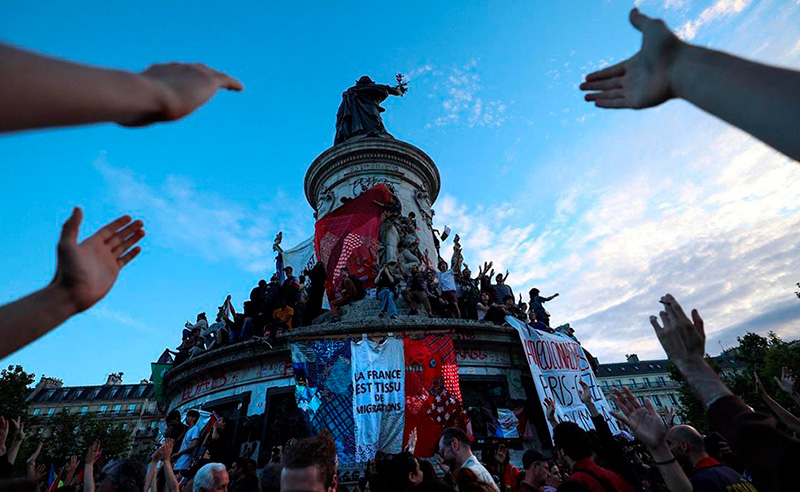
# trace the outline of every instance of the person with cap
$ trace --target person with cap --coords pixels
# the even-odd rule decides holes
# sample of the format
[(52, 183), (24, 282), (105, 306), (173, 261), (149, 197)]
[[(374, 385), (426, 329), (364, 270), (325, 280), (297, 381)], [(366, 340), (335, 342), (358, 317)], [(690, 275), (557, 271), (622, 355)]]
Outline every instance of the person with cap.
[(549, 476), (549, 465), (548, 461), (543, 454), (535, 450), (529, 450), (524, 453), (522, 458), (524, 473), (522, 479), (518, 488), (519, 492), (556, 492), (555, 488), (547, 484), (547, 480)]

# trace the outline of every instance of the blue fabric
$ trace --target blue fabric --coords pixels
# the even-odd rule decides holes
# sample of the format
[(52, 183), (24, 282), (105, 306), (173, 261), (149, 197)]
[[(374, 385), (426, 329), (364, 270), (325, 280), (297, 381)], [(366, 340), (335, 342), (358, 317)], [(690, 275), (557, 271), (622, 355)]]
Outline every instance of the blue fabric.
[(381, 289), (378, 293), (378, 298), (381, 302), (381, 312), (387, 312), (389, 316), (397, 315), (397, 309), (394, 300), (394, 295), (392, 291), (388, 289)]

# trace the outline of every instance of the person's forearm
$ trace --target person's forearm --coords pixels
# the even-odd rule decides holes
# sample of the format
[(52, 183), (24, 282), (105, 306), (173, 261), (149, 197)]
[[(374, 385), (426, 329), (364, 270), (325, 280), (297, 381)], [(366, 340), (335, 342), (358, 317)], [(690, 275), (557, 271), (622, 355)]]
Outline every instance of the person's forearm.
[(14, 465), (16, 459), (20, 448), (23, 441), (15, 438), (11, 445), (8, 449), (7, 457), (8, 461), (11, 465)]
[(664, 479), (666, 485), (670, 492), (692, 492), (693, 488), (691, 482), (677, 461), (672, 461), (674, 457), (666, 443), (664, 443), (656, 447), (648, 448), (655, 463), (662, 463), (670, 461), (670, 463), (656, 466)]
[(153, 491), (153, 482), (156, 475), (156, 470), (158, 461), (151, 461), (150, 465), (148, 468), (147, 474), (145, 480), (144, 492), (158, 492), (157, 490)]
[(34, 128), (93, 123), (106, 121), (125, 122), (135, 122), (162, 110), (162, 94), (159, 87), (141, 75), (127, 71), (102, 69), (42, 56), (28, 51), (0, 44), (0, 106), (3, 116), (0, 120), (0, 131), (10, 131)]
[(173, 492), (178, 492), (179, 488), (179, 483), (175, 475), (171, 464), (169, 460), (163, 460), (163, 468), (165, 473), (166, 483), (168, 491)]
[(94, 492), (95, 487), (93, 473), (93, 465), (86, 464), (84, 470), (84, 483), (83, 492)]
[[(779, 418), (782, 421), (794, 432), (800, 434), (800, 419), (784, 408), (779, 403), (772, 399), (769, 395), (766, 395), (762, 398), (768, 406)], [(10, 459), (10, 451), (9, 453), (9, 461)]]
[(704, 110), (740, 128), (794, 159), (800, 160), (800, 73), (753, 62), (724, 53), (688, 44), (681, 43), (671, 70), (671, 80), (675, 95), (692, 103)]
[(3, 342), (0, 352), (0, 358), (5, 357), (49, 332), (77, 312), (72, 301), (64, 289), (55, 284), (50, 285), (25, 297), (4, 305), (0, 307), (0, 338)]
[(673, 361), (697, 395), (704, 408), (708, 409), (710, 405), (720, 398), (725, 396), (732, 395), (731, 391), (722, 381), (719, 377), (703, 358), (700, 358), (687, 361)]

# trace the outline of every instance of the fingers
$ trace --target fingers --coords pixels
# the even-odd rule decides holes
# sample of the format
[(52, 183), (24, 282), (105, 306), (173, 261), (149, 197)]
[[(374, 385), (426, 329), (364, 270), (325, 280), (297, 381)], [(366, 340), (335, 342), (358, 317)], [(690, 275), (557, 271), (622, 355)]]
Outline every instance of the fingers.
[(666, 329), (671, 326), (669, 316), (666, 311), (659, 311), (661, 312), (658, 312), (665, 330)]
[(679, 302), (672, 295), (668, 293), (663, 299), (666, 303), (667, 309), (670, 315), (674, 315), (674, 319), (678, 321), (688, 321), (688, 318), (684, 312)]
[(586, 76), (586, 82), (598, 81), (615, 77), (620, 77), (625, 74), (626, 61), (621, 62), (614, 65), (595, 72), (591, 73)]
[(225, 73), (218, 71), (212, 69), (214, 72), (220, 86), (228, 90), (237, 91), (242, 91), (244, 88), (243, 84), (238, 80), (232, 77)]
[(83, 217), (82, 210), (78, 207), (74, 207), (71, 215), (62, 227), (60, 242), (65, 243), (76, 243), (78, 235), (79, 227)]
[(639, 8), (635, 8), (630, 11), (629, 18), (630, 22), (638, 31), (642, 32), (645, 27), (646, 23), (652, 21), (652, 18), (640, 13)]
[(132, 261), (141, 251), (141, 247), (136, 246), (125, 254), (117, 259), (118, 267), (122, 268)]
[(641, 406), (636, 398), (627, 386), (623, 386), (623, 390), (629, 402), (629, 407), (630, 405), (633, 409), (640, 408)]
[(600, 99), (595, 101), (595, 107), (601, 108), (612, 109), (625, 109), (633, 107), (626, 98), (616, 98), (614, 99)]
[(628, 420), (626, 416), (621, 413), (612, 410), (611, 413), (616, 419), (624, 423), (626, 426), (631, 427)]
[[(139, 221), (136, 221), (139, 222), (139, 226), (134, 228), (133, 232), (126, 236), (124, 238), (117, 246), (113, 248), (112, 253), (118, 256), (124, 253), (132, 246), (141, 240), (145, 236), (145, 232), (142, 228), (143, 224)], [(137, 222), (130, 225), (133, 226)]]
[(104, 243), (112, 248), (116, 248), (120, 244), (126, 239), (138, 230), (142, 228), (144, 224), (142, 220), (138, 219), (127, 224), (123, 227), (115, 232), (109, 237), (104, 240)]
[(691, 313), (692, 315), (692, 319), (696, 329), (698, 332), (704, 335), (704, 323), (697, 310), (698, 309), (693, 309)]
[(650, 322), (653, 327), (658, 334), (664, 328), (660, 325), (656, 316), (650, 316)]
[(592, 93), (588, 94), (584, 97), (586, 101), (596, 101), (617, 99), (621, 99), (625, 97), (624, 89), (613, 89), (600, 92)]
[(613, 89), (622, 88), (622, 77), (612, 77), (614, 78), (605, 79), (597, 81), (588, 82), (584, 82), (579, 85), (580, 90), (593, 91), (601, 91)]
[(106, 241), (116, 234), (120, 229), (131, 221), (131, 217), (128, 215), (124, 215), (120, 217), (109, 223), (96, 232), (93, 237), (98, 237), (104, 242)]

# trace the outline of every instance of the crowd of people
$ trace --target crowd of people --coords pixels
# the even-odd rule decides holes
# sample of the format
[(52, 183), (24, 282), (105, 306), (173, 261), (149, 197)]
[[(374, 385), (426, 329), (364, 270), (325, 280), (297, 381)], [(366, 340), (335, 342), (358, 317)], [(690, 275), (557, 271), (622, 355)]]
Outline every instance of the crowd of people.
[[(722, 490), (797, 491), (797, 466), (800, 461), (800, 439), (781, 430), (771, 416), (756, 412), (726, 386), (705, 359), (705, 324), (696, 309), (689, 316), (669, 293), (660, 299), (664, 309), (650, 320), (660, 344), (706, 410), (711, 431), (718, 433), (716, 457), (707, 447), (709, 440), (688, 424), (669, 428), (648, 402), (643, 407), (625, 388), (615, 394), (616, 416), (642, 445), (625, 447), (597, 418), (592, 433), (571, 422), (554, 422), (551, 456), (529, 452), (516, 476), (517, 490), (593, 491), (668, 490), (672, 492)], [(800, 159), (800, 72), (772, 67), (683, 42), (662, 21), (649, 18), (633, 9), (629, 20), (644, 37), (640, 51), (626, 61), (587, 76), (580, 89), (594, 91), (585, 97), (601, 108), (648, 108), (679, 97), (754, 135), (793, 159)], [(157, 64), (140, 73), (96, 68), (49, 58), (0, 43), (0, 106), (3, 110), (0, 132), (113, 121), (123, 126), (141, 126), (185, 117), (222, 89), (242, 90), (242, 84), (231, 77), (201, 64)], [(4, 357), (48, 333), (70, 317), (92, 307), (110, 291), (122, 269), (139, 254), (144, 223), (124, 215), (78, 243), (82, 211), (77, 207), (64, 225), (58, 244), (57, 270), (51, 282), (41, 290), (0, 307), (0, 357)], [(169, 435), (146, 464), (132, 459), (103, 460), (100, 442), (90, 445), (79, 473), (77, 458), (65, 458), (64, 473), (47, 481), (49, 490), (93, 492), (186, 491), (200, 492), (253, 491), (254, 463), (238, 459), (227, 466), (213, 459), (215, 431), (206, 434), (211, 441), (201, 441), (196, 415), (189, 411), (180, 441)], [(471, 439), (460, 429), (446, 429), (440, 437), (438, 455), (443, 468), (438, 471), (408, 453), (376, 459), (358, 490), (451, 491), (491, 491), (514, 486), (514, 474), (501, 447), (483, 457), (483, 463), (473, 454)], [(335, 445), (327, 433), (287, 444), (257, 482), (263, 492), (335, 491), (339, 488)], [(438, 272), (416, 271), (404, 290), (416, 309), (457, 317), (470, 316), (471, 303), (459, 304), (454, 272), (451, 276), (445, 263)], [(288, 329), (295, 316), (284, 294), (270, 318), (269, 307), (252, 306), (240, 325), (226, 327), (234, 342), (256, 331), (254, 319), (277, 330)], [(0, 420), (0, 472), (7, 478), (26, 436), (20, 417)], [(491, 318), (492, 308), (512, 312), (513, 297), (503, 277), (474, 293), (470, 281), (465, 296), (479, 296), (474, 309)], [(37, 491), (44, 485), (44, 468), (36, 461), (44, 443), (27, 459), (28, 477), (2, 481), (0, 490)], [(530, 301), (536, 322), (548, 325), (540, 306), (552, 298), (537, 295)], [(201, 316), (189, 327), (190, 351), (200, 346), (196, 334), (208, 320)], [(799, 420), (790, 411), (769, 405), (792, 430)], [(359, 296), (357, 286), (344, 283), (345, 296)], [(205, 445), (208, 463), (195, 459)], [(798, 391), (790, 374), (790, 390), (796, 402)], [(440, 283), (435, 292), (431, 288), (432, 277)], [(214, 333), (209, 347), (219, 341)], [(386, 274), (384, 283), (395, 281)]]

